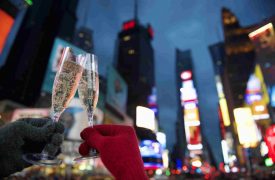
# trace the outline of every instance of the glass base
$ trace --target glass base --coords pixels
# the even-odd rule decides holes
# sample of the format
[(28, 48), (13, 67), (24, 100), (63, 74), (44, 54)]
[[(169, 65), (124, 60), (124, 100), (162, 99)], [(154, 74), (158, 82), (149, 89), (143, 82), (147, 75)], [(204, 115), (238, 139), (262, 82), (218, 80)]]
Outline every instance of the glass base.
[(80, 161), (92, 159), (100, 157), (99, 156), (98, 150), (97, 152), (95, 149), (93, 149), (91, 150), (90, 151), (88, 156), (83, 156), (75, 158), (74, 161), (78, 161), (76, 162)]
[(50, 166), (59, 165), (63, 162), (62, 161), (61, 159), (57, 159), (56, 157), (44, 154), (25, 154), (24, 156), (23, 154), (23, 159), (28, 162), (35, 165)]

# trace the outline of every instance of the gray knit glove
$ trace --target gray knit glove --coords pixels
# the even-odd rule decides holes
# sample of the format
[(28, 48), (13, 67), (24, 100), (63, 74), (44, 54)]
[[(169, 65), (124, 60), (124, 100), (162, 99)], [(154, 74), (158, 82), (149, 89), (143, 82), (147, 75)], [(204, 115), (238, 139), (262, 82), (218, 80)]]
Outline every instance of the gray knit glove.
[(16, 172), (20, 171), (25, 168), (32, 165), (22, 159), (23, 154), (32, 153), (40, 153), (45, 146), (47, 152), (51, 155), (57, 155), (63, 140), (63, 136), (64, 128), (63, 124), (59, 122), (57, 123), (52, 123), (52, 120), (48, 119), (41, 119), (28, 118), (24, 119), (21, 119), (1, 127), (0, 130), (0, 177), (4, 177)]

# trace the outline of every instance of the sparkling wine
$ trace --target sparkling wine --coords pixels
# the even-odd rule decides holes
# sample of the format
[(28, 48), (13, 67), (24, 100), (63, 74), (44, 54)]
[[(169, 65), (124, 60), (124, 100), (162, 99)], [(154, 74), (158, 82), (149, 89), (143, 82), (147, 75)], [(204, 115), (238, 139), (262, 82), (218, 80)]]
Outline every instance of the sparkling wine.
[(77, 89), (78, 83), (80, 80), (82, 74), (83, 68), (83, 67), (76, 63), (72, 61), (65, 61), (61, 70), (55, 77), (53, 89), (52, 100), (52, 106), (54, 115), (57, 114), (61, 114), (68, 105), (71, 100), (74, 96)]
[[(87, 111), (89, 116), (92, 116), (93, 114), (93, 112), (96, 107), (98, 101), (99, 91), (99, 81), (98, 74), (97, 72), (85, 69), (84, 70), (82, 76), (80, 80), (78, 90), (79, 96), (83, 105), (84, 105)], [(90, 117), (88, 121), (92, 121), (92, 117)]]

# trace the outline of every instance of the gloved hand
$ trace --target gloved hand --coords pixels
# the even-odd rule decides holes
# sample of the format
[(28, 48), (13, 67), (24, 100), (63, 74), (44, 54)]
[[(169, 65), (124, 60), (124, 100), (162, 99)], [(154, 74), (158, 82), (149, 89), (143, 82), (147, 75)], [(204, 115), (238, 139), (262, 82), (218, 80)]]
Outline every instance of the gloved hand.
[(60, 146), (63, 140), (63, 136), (64, 126), (60, 123), (52, 123), (52, 120), (48, 119), (41, 119), (27, 118), (25, 119), (21, 119), (14, 122), (8, 124), (0, 128), (0, 177), (4, 177), (21, 170), (32, 165), (22, 159), (23, 154), (30, 153), (41, 153), (44, 147), (46, 148), (50, 155), (55, 155), (60, 148)]
[(121, 180), (147, 180), (148, 178), (145, 173), (142, 159), (140, 153), (138, 145), (138, 141), (135, 133), (133, 128), (129, 126), (115, 125), (95, 125), (97, 126), (86, 128), (81, 133), (81, 138), (85, 141), (79, 146), (79, 151), (82, 156), (88, 155), (91, 148), (94, 148), (99, 151), (100, 158), (109, 171), (113, 174), (116, 179)]

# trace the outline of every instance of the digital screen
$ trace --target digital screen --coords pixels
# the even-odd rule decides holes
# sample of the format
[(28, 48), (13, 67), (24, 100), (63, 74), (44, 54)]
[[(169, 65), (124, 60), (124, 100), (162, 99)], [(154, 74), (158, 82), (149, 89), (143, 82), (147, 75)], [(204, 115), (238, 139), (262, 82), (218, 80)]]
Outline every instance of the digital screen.
[(9, 15), (7, 13), (0, 9), (0, 56), (5, 45), (6, 40), (12, 27), (14, 23), (14, 19)]
[(162, 159), (162, 147), (160, 143), (155, 141), (149, 140), (142, 140), (139, 145), (140, 146), (140, 150), (142, 158), (144, 163), (144, 167), (153, 169), (160, 168), (163, 166)]

